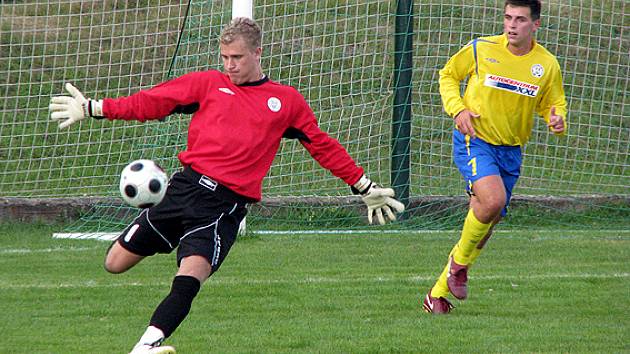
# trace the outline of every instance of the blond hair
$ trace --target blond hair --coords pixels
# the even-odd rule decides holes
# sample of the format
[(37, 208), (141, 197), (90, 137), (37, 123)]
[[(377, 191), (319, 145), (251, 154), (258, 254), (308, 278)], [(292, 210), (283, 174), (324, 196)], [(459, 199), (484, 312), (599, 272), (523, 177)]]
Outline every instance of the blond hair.
[(262, 34), (261, 27), (252, 19), (244, 17), (238, 17), (233, 19), (223, 30), (219, 39), (221, 44), (230, 44), (240, 37), (253, 49), (261, 47), (261, 40)]

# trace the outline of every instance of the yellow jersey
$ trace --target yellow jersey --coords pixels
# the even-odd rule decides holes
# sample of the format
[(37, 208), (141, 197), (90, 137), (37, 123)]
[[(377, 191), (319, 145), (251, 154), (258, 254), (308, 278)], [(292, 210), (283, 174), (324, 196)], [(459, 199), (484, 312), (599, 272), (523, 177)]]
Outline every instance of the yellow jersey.
[[(473, 126), (478, 137), (493, 145), (522, 146), (529, 140), (534, 122), (534, 111), (549, 121), (551, 107), (555, 106), (556, 115), (562, 116), (566, 127), (566, 119), (567, 107), (560, 68), (555, 56), (534, 41), (532, 49), (529, 53), (519, 56), (513, 54), (507, 49), (508, 42), (506, 34), (474, 39), (449, 59), (445, 67), (439, 71), (440, 92), (445, 110), (453, 118), (465, 108), (481, 116), (472, 120)], [(460, 83), (468, 77), (464, 97), (460, 93)]]

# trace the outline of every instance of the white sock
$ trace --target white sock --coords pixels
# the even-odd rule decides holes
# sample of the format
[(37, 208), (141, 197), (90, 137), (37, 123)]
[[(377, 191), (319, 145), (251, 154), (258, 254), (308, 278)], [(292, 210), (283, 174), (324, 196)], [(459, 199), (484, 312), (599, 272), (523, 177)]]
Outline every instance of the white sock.
[(151, 345), (157, 342), (161, 342), (165, 338), (163, 331), (158, 328), (153, 326), (149, 326), (138, 342), (134, 348), (144, 345)]

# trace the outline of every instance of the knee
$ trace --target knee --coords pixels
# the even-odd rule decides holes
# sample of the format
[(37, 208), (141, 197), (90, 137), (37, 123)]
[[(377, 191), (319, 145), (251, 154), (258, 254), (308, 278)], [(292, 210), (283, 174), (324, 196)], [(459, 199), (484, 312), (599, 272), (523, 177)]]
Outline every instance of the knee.
[(112, 253), (112, 249), (113, 249), (117, 241), (115, 241), (111, 243), (106, 252), (105, 258), (103, 266), (106, 271), (110, 273), (115, 274), (120, 273), (117, 268), (115, 263), (113, 259), (114, 257)]
[(500, 217), (501, 212), (505, 206), (506, 200), (505, 196), (497, 195), (489, 197), (483, 199), (479, 199), (474, 203), (471, 204), (475, 212), (475, 216), (483, 223), (489, 223), (495, 220)]
[(108, 272), (113, 274), (117, 274), (122, 273), (128, 270), (142, 258), (138, 256), (134, 255), (123, 249), (115, 241), (110, 247), (107, 252), (104, 263), (104, 269)]
[(486, 204), (487, 204), (486, 208), (492, 216), (492, 221), (498, 217), (505, 206), (506, 202), (506, 200), (505, 196), (496, 196), (495, 198), (491, 198)]
[(104, 269), (108, 272), (112, 274), (119, 274), (124, 272), (125, 270), (119, 267), (118, 267), (114, 264), (110, 263), (106, 261), (104, 264)]
[(104, 269), (108, 272), (114, 274), (119, 274), (124, 272), (128, 269), (126, 269), (113, 259), (115, 257), (110, 257), (110, 254), (108, 254), (105, 259), (104, 264)]

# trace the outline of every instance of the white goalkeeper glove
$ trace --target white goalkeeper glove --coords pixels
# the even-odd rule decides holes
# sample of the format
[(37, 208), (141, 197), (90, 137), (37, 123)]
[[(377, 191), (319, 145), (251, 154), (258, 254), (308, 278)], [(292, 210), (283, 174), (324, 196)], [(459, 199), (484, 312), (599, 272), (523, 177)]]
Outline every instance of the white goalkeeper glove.
[(87, 117), (103, 118), (102, 109), (102, 100), (96, 100), (86, 99), (82, 93), (70, 83), (66, 83), (65, 88), (70, 94), (72, 96), (53, 96), (50, 101), (49, 108), (51, 115), (51, 120), (60, 121), (59, 125), (59, 129), (63, 129), (74, 123), (79, 121)]
[(371, 225), (373, 221), (373, 215), (375, 214), (380, 225), (384, 225), (386, 221), (384, 217), (384, 213), (391, 222), (397, 219), (392, 209), (393, 209), (398, 213), (404, 212), (405, 208), (404, 204), (393, 198), (396, 194), (392, 188), (383, 188), (374, 183), (364, 175), (352, 187), (353, 193), (361, 195), (363, 202), (367, 205), (368, 221)]

